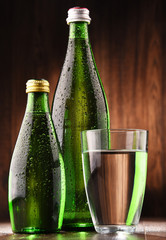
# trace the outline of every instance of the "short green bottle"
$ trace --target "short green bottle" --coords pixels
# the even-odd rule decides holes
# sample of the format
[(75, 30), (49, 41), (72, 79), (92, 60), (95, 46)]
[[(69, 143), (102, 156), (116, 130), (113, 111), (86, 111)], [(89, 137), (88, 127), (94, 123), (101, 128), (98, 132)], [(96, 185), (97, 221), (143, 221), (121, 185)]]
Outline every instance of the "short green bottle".
[(29, 80), (27, 83), (27, 87), (28, 99), (25, 114), (13, 153), (9, 173), (9, 191), (8, 195), (10, 219), (13, 232), (18, 233), (48, 233), (60, 231), (62, 224), (64, 211), (65, 197), (65, 176), (63, 159), (59, 149), (58, 143), (54, 127), (50, 113), (48, 99), (49, 85), (48, 81), (42, 79), (40, 80)]
[(55, 92), (52, 108), (52, 116), (61, 148), (64, 162), (66, 177), (66, 200), (63, 225), (62, 229), (77, 230), (89, 229), (93, 227), (91, 218), (87, 202), (84, 185), (81, 152), (81, 131), (89, 129), (109, 128), (110, 122), (108, 106), (106, 96), (104, 90), (96, 65), (91, 48), (88, 33), (88, 24), (90, 23), (89, 10), (85, 8), (69, 8), (67, 22), (69, 25), (69, 37), (67, 51), (64, 63)]

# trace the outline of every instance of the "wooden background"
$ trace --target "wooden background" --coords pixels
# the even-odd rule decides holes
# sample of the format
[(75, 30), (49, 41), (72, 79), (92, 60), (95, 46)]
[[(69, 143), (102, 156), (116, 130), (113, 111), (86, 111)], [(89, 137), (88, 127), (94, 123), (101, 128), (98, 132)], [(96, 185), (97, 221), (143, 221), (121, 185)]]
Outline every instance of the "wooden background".
[(0, 220), (8, 220), (7, 189), (8, 172), (11, 156), (22, 120), (24, 114), (26, 103), (25, 84), (28, 79), (33, 78), (44, 78), (49, 80), (51, 85), (50, 102), (51, 105), (53, 94), (65, 56), (68, 38), (68, 27), (66, 23), (67, 11), (70, 7), (79, 6), (83, 6), (89, 8), (92, 21), (89, 28), (91, 43), (99, 72), (107, 95), (111, 116), (111, 122), (112, 128), (141, 128), (149, 130), (149, 156), (147, 186), (142, 216), (147, 217), (166, 217), (166, 95), (166, 0), (119, 0), (101, 1), (91, 0), (87, 1), (57, 0), (30, 0), (26, 1), (20, 0), (5, 0), (0, 3), (1, 14), (0, 15), (0, 53)]

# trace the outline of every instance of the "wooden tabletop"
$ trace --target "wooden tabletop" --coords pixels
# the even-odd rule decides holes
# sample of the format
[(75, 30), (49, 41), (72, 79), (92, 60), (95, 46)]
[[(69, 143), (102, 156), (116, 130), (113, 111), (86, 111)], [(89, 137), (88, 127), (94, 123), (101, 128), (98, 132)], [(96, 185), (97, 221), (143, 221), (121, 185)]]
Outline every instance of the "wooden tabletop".
[(10, 223), (0, 223), (0, 239), (6, 240), (25, 239), (30, 240), (39, 239), (62, 240), (115, 240), (143, 240), (141, 239), (150, 240), (160, 240), (166, 239), (166, 219), (159, 220), (154, 219), (156, 220), (142, 220), (136, 229), (136, 233), (134, 234), (126, 234), (122, 233), (116, 234), (98, 234), (95, 232), (63, 232), (56, 234), (12, 234)]

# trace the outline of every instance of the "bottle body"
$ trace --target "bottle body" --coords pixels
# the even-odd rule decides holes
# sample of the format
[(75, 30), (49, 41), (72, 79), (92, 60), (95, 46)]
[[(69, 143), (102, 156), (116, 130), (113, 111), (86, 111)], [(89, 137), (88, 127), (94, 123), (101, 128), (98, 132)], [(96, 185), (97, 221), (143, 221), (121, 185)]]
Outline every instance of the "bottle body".
[[(37, 106), (39, 109), (36, 111), (32, 111), (27, 108), (12, 157), (9, 175), (9, 209), (12, 228), (14, 232), (34, 233), (51, 232), (59, 231), (61, 227), (63, 218), (65, 195), (65, 180), (64, 165), (57, 141), (55, 132), (50, 113), (49, 111), (39, 111), (40, 105), (38, 100), (39, 105)], [(43, 98), (43, 95), (48, 93), (29, 93), (29, 98)]]
[(89, 42), (87, 31), (87, 23), (83, 22), (78, 23), (70, 23), (70, 33), (67, 52), (61, 74), (55, 92), (52, 108), (52, 117), (62, 151), (64, 161), (66, 177), (66, 199), (64, 216), (63, 227), (65, 229), (69, 229), (83, 227), (87, 228), (93, 226), (91, 219), (84, 188), (81, 150), (81, 136), (80, 138), (81, 131), (88, 129), (105, 128), (109, 128), (109, 116), (108, 107), (103, 87), (98, 73)]

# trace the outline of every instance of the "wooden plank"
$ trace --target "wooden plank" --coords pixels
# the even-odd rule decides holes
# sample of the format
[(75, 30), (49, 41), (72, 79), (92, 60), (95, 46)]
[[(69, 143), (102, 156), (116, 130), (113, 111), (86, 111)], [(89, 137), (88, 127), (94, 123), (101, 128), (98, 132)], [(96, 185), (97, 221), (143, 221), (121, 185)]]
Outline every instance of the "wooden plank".
[[(116, 234), (98, 234), (94, 231), (86, 232), (67, 232), (61, 231), (60, 233), (56, 234), (40, 234), (36, 237), (39, 239), (59, 239), (63, 240), (68, 239), (68, 240), (73, 239), (80, 239), (88, 240), (92, 239), (99, 240), (117, 239), (121, 240), (122, 238), (128, 240), (134, 240), (132, 239), (139, 240), (143, 239), (150, 240), (155, 240), (162, 239), (166, 238), (166, 230), (165, 232), (166, 227), (166, 223), (165, 219), (145, 219), (147, 220), (142, 220), (137, 227), (136, 230), (135, 234), (127, 234), (120, 232), (122, 233)], [(24, 234), (17, 234), (13, 235), (11, 229), (10, 223), (0, 223), (0, 239), (6, 240), (9, 239), (20, 239), (27, 238), (28, 236)]]

